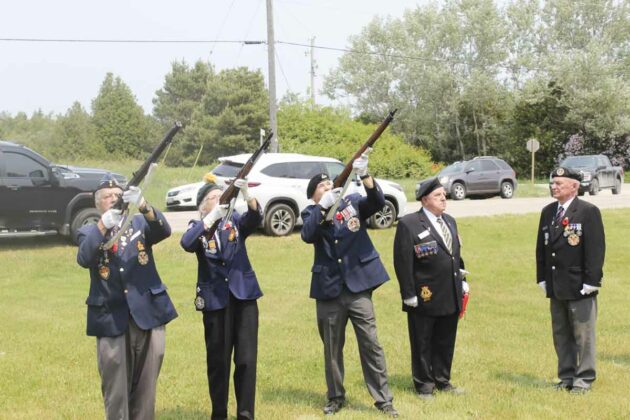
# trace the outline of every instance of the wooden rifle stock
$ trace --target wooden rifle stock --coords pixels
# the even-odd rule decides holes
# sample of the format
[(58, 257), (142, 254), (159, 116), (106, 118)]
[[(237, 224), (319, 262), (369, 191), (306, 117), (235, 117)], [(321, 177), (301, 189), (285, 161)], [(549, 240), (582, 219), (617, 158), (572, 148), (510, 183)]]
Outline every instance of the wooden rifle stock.
[(388, 115), (377, 128), (368, 139), (353, 156), (346, 165), (343, 171), (335, 179), (333, 188), (338, 188), (344, 186), (351, 173), (354, 160), (358, 158), (370, 147), (376, 142), (393, 119), (397, 109), (392, 110), (394, 111), (390, 111)]
[[(269, 148), (273, 135), (271, 131), (263, 143), (252, 155), (240, 170), (234, 179), (244, 179), (250, 172), (260, 157)], [(230, 204), (234, 198), (238, 196), (240, 189), (235, 187), (232, 181), (219, 198), (217, 205), (221, 205)], [(209, 229), (205, 235), (211, 239), (217, 229), (221, 219), (218, 219)]]

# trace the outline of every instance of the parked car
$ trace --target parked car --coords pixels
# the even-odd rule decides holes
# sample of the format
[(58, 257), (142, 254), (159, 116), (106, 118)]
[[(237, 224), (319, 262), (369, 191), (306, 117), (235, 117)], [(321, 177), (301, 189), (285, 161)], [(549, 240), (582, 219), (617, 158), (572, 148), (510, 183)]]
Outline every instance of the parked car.
[(579, 196), (588, 191), (590, 195), (596, 195), (601, 189), (610, 188), (613, 194), (619, 194), (623, 185), (624, 171), (622, 167), (612, 165), (608, 157), (600, 154), (601, 155), (593, 155), (573, 156), (565, 158), (560, 164), (560, 166), (577, 170), (582, 172), (583, 178), (578, 192)]
[[(248, 177), (248, 185), (264, 210), (264, 216), (262, 226), (267, 234), (274, 236), (283, 236), (289, 234), (295, 226), (303, 224), (299, 214), (310, 203), (306, 196), (306, 190), (310, 178), (319, 173), (326, 173), (333, 179), (344, 169), (344, 164), (333, 158), (284, 153), (268, 153), (261, 156)], [(385, 208), (369, 219), (370, 226), (374, 228), (388, 228), (400, 217), (404, 215), (407, 201), (403, 189), (399, 184), (381, 179), (375, 179), (383, 190), (386, 200)], [(166, 205), (169, 210), (186, 208), (195, 209), (197, 192), (203, 183), (199, 182), (176, 187), (166, 193)], [(228, 185), (236, 175), (250, 156), (250, 153), (219, 158), (219, 164), (211, 171), (217, 178), (218, 183)], [(363, 184), (356, 182), (349, 188), (348, 193), (355, 191), (365, 195)], [(242, 212), (246, 211), (246, 204), (240, 196), (235, 206), (237, 211)]]
[[(512, 198), (517, 187), (517, 183), (515, 171), (503, 160), (499, 158), (490, 156), (483, 156), (481, 157), (476, 157), (471, 160), (456, 162), (446, 167), (439, 172), (437, 176), (440, 182), (444, 187), (448, 196), (456, 200), (461, 200), (468, 196), (500, 195), (503, 198), (508, 199)], [(421, 183), (421, 182), (416, 185), (416, 192)]]
[[(16, 237), (61, 234), (76, 240), (76, 233), (81, 226), (99, 221), (100, 216), (94, 205), (93, 193), (98, 185), (100, 180), (108, 171), (102, 169), (84, 168), (53, 164), (36, 152), (24, 146), (9, 141), (0, 141), (0, 217), (0, 237)], [(125, 176), (113, 174), (122, 185), (127, 182)]]

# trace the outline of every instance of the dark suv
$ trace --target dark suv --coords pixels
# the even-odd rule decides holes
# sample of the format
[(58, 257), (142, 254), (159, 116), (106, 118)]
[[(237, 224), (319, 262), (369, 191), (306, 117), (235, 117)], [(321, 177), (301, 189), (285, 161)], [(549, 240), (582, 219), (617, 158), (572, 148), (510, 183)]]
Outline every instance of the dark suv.
[[(76, 239), (76, 233), (82, 225), (97, 222), (100, 216), (94, 205), (93, 192), (107, 170), (73, 167), (52, 164), (42, 156), (29, 148), (12, 142), (0, 141), (0, 238), (61, 234)], [(123, 175), (113, 174), (122, 184), (126, 183), (126, 179)]]
[[(499, 195), (503, 198), (507, 199), (512, 198), (517, 187), (517, 182), (514, 170), (503, 160), (496, 157), (488, 156), (482, 156), (466, 161), (456, 162), (446, 167), (439, 172), (437, 176), (440, 182), (446, 190), (448, 196), (456, 200), (461, 200), (468, 196), (474, 196)], [(415, 187), (417, 189), (420, 184)]]

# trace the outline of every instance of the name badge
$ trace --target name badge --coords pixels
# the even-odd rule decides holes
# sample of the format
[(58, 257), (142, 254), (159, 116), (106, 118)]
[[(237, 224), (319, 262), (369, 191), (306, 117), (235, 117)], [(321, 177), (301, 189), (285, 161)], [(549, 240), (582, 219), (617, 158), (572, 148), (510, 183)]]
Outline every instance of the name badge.
[(429, 230), (426, 230), (417, 235), (420, 240), (421, 240), (425, 238), (430, 235), (430, 234)]

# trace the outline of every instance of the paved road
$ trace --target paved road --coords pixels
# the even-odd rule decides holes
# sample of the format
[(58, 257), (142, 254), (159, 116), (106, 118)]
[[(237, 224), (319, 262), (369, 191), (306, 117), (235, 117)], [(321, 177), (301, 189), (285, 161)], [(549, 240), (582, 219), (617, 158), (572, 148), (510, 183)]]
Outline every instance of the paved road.
[[(449, 200), (447, 206), (447, 212), (455, 217), (484, 216), (490, 216), (504, 214), (512, 214), (539, 213), (544, 206), (552, 201), (552, 197), (534, 198), (515, 198), (507, 200), (496, 197), (485, 199), (467, 199), (460, 201)], [(619, 208), (630, 207), (630, 184), (626, 183), (622, 188), (621, 194), (613, 196), (610, 190), (605, 190), (594, 196), (586, 195), (580, 198), (598, 205), (599, 209), (610, 208)], [(181, 211), (179, 212), (167, 212), (165, 215), (174, 232), (182, 232), (186, 230), (187, 223), (198, 216), (197, 211)], [(407, 212), (417, 211), (420, 207), (420, 202), (410, 202), (407, 206)]]

